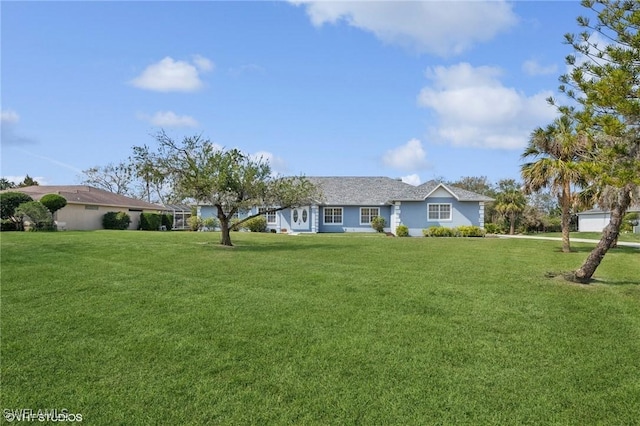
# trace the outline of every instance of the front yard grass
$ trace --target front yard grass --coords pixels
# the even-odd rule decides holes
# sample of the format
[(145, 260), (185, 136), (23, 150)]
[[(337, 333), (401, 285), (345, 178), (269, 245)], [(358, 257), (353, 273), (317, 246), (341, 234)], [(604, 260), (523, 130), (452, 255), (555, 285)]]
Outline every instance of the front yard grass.
[(610, 251), (597, 271), (595, 283), (586, 287), (544, 277), (548, 271), (569, 271), (579, 266), (593, 245), (574, 243), (575, 253), (561, 254), (557, 242), (507, 239), (390, 238), (378, 235), (285, 235), (232, 233), (236, 248), (219, 248), (217, 233), (100, 231), (1, 234), (1, 409), (67, 409), (69, 413), (81, 413), (85, 424), (111, 425), (182, 424), (638, 424), (640, 410), (640, 249), (622, 247)]
[[(602, 232), (570, 232), (570, 239), (583, 239), (600, 240), (602, 236)], [(640, 234), (628, 232), (624, 232), (619, 234), (618, 241), (640, 243)], [(545, 237), (551, 237), (562, 238), (561, 232), (557, 232), (553, 233), (549, 232), (550, 233), (539, 233), (527, 234), (529, 235)]]

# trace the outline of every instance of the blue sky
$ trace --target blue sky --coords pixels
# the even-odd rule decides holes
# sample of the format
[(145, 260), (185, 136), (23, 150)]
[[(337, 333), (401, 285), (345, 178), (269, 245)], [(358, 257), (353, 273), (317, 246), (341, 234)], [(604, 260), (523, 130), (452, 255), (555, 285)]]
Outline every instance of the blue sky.
[(162, 129), (175, 138), (200, 134), (222, 146), (266, 157), (278, 173), (314, 176), (378, 176), (401, 177), (413, 184), (440, 177), (453, 181), (463, 176), (486, 176), (493, 182), (505, 178), (519, 178), (520, 155), (533, 128), (551, 123), (556, 113), (544, 100), (549, 96), (557, 96), (558, 76), (566, 70), (564, 59), (572, 50), (562, 42), (564, 33), (578, 31), (575, 18), (586, 11), (576, 1), (533, 2), (472, 1), (384, 2), (210, 2), (1, 2), (1, 41), (2, 175), (16, 181), (28, 174), (43, 184), (78, 184), (83, 170), (126, 160), (133, 145), (155, 145), (153, 134)]

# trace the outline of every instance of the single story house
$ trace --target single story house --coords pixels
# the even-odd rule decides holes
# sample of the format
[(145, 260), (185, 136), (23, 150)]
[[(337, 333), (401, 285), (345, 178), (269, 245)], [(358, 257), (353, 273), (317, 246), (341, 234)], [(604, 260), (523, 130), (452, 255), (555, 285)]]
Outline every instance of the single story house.
[[(597, 208), (578, 213), (577, 212), (578, 220), (578, 232), (602, 232), (605, 227), (609, 224), (611, 217), (611, 212)], [(636, 213), (640, 213), (640, 205), (630, 206), (627, 212), (630, 213), (634, 212)], [(634, 232), (640, 233), (640, 226), (634, 226)]]
[(47, 194), (57, 194), (67, 199), (67, 205), (55, 213), (55, 219), (59, 229), (76, 230), (91, 230), (102, 229), (102, 219), (105, 213), (113, 211), (124, 211), (131, 217), (131, 223), (129, 229), (138, 229), (141, 212), (158, 213), (165, 210), (163, 206), (150, 203), (86, 185), (68, 185), (62, 186), (38, 185), (28, 187), (14, 188), (7, 191), (21, 192), (30, 195), (35, 201)]
[[(455, 227), (466, 225), (484, 227), (484, 204), (494, 200), (486, 196), (455, 187), (432, 181), (416, 186), (405, 183), (400, 180), (386, 177), (307, 177), (322, 190), (323, 197), (310, 205), (287, 209), (266, 215), (269, 229), (279, 232), (341, 233), (346, 232), (375, 232), (371, 226), (371, 219), (376, 216), (384, 217), (386, 225), (385, 231), (395, 233), (398, 225), (408, 226), (410, 236), (422, 236), (422, 230), (432, 226)], [(216, 216), (216, 208), (212, 206), (198, 205), (198, 216), (202, 218)], [(250, 212), (241, 212), (240, 218), (260, 211), (255, 209)], [(262, 206), (257, 209), (263, 209), (269, 206)]]

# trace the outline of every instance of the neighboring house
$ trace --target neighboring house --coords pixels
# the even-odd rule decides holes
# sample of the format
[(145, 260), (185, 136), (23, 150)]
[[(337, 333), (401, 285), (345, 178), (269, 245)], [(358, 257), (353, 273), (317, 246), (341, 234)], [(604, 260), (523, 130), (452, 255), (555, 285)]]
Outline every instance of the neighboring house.
[[(577, 212), (578, 220), (578, 232), (602, 232), (605, 227), (609, 224), (611, 217), (611, 212), (600, 209), (593, 209), (578, 213)], [(632, 206), (628, 209), (627, 213), (631, 213), (633, 212), (640, 213), (640, 205)], [(640, 233), (640, 226), (634, 227), (634, 232)]]
[(191, 206), (183, 204), (165, 204), (163, 207), (163, 211), (173, 216), (173, 224), (172, 229), (176, 230), (180, 230), (189, 229), (188, 220), (192, 214)]
[[(319, 186), (323, 194), (323, 198), (312, 205), (298, 207), (268, 214), (267, 221), (268, 227), (279, 232), (328, 232), (375, 232), (371, 226), (371, 219), (378, 215), (385, 219), (386, 231), (395, 233), (398, 225), (406, 225), (411, 236), (422, 236), (422, 230), (433, 226), (454, 227), (465, 225), (484, 227), (484, 204), (494, 200), (486, 196), (432, 181), (416, 186), (405, 183), (400, 180), (386, 177), (308, 177), (310, 181)], [(198, 216), (204, 218), (217, 215), (214, 206), (199, 205)], [(245, 217), (258, 211), (254, 210), (250, 212), (242, 212), (239, 217)]]
[(147, 212), (157, 213), (164, 210), (163, 206), (149, 203), (89, 186), (79, 185), (54, 186), (42, 185), (9, 189), (8, 191), (27, 193), (35, 200), (39, 200), (44, 195), (53, 193), (64, 197), (67, 201), (67, 205), (55, 213), (55, 219), (59, 229), (76, 230), (91, 230), (102, 229), (102, 219), (105, 213), (113, 211), (124, 211), (131, 217), (131, 223), (129, 229), (138, 229), (141, 212)]

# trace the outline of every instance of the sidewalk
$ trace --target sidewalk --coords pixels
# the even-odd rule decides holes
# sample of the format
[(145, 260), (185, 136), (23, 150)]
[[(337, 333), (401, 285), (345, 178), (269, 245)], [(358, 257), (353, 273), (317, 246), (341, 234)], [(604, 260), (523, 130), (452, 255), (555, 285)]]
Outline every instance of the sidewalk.
[[(502, 238), (511, 238), (530, 239), (534, 239), (556, 241), (562, 241), (562, 239), (557, 237), (547, 237), (528, 235), (510, 235), (498, 234), (497, 237)], [(597, 244), (600, 240), (587, 239), (575, 238), (571, 238), (570, 241), (573, 242), (586, 243), (590, 243)], [(617, 245), (631, 247), (640, 248), (640, 243), (630, 242), (618, 241)]]

